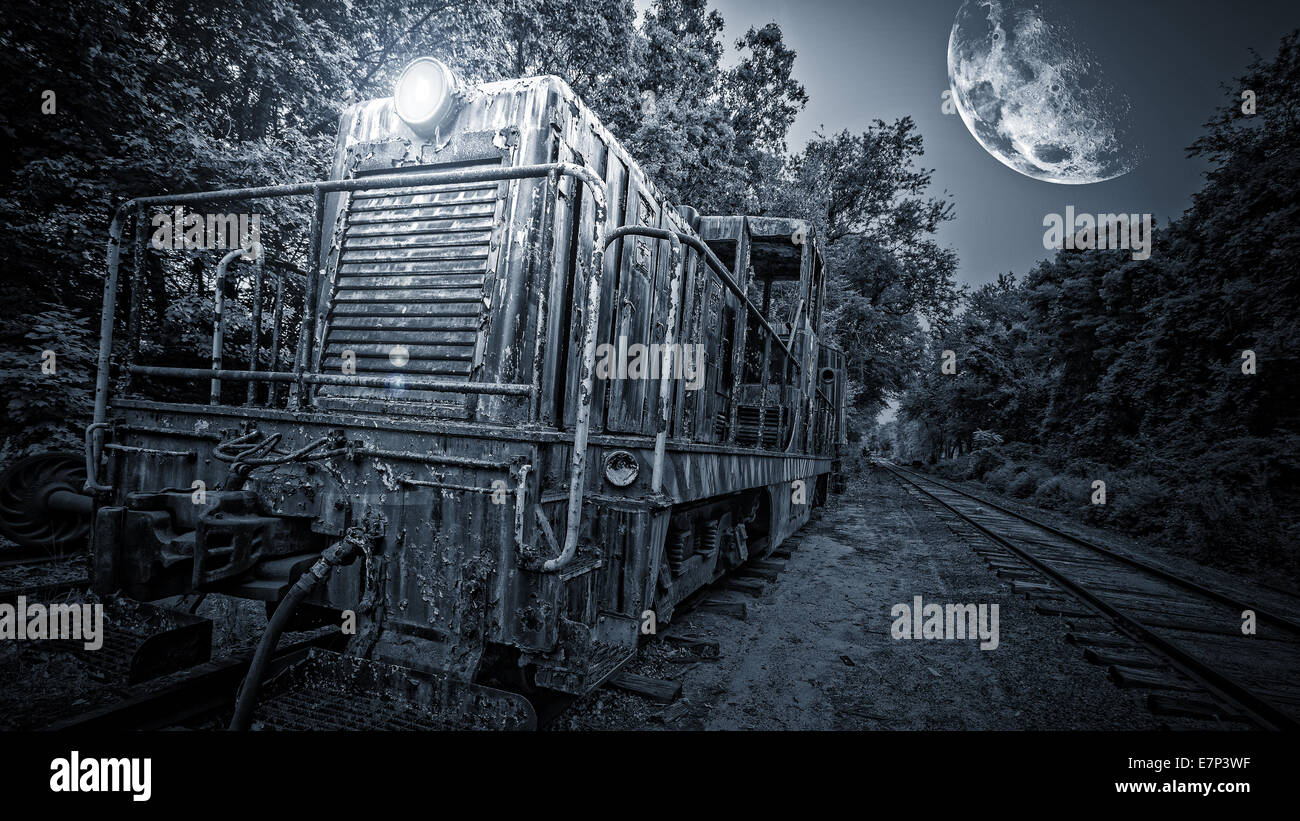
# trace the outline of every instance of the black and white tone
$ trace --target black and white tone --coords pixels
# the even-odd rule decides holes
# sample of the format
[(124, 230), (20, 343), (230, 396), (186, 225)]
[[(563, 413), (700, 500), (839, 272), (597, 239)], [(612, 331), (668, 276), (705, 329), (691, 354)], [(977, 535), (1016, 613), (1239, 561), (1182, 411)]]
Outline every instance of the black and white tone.
[[(366, 747), (426, 731), (540, 744), (598, 730), (759, 738), (763, 731), (908, 731), (901, 738), (1013, 730), (1266, 740), (1300, 722), (1300, 7), (1288, 0), (1155, 0), (1114, 4), (1037, 0), (9, 0), (0, 21), (0, 399), (0, 736), (202, 737), (241, 750), (340, 730), (389, 731)], [(44, 776), (53, 794), (114, 789), (157, 806), (167, 757), (64, 745)], [(1252, 772), (1214, 773), (1125, 749), (1116, 758), (1149, 791), (1248, 793)]]

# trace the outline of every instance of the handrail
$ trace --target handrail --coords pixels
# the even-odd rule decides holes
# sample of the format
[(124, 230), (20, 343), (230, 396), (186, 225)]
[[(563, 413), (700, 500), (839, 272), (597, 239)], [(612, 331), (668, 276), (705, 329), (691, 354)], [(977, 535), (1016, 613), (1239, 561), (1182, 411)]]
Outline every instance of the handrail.
[[(678, 232), (679, 239), (699, 251), (715, 270), (722, 282), (739, 297), (744, 307), (755, 315), (761, 326), (778, 345), (788, 360), (800, 374), (804, 373), (803, 366), (794, 355), (793, 351), (744, 291), (731, 277), (725, 267), (703, 240)], [(759, 415), (759, 441), (761, 442), (763, 419), (763, 413)], [(791, 444), (793, 443), (794, 431), (792, 426), (791, 433)], [(801, 387), (800, 391), (806, 396), (808, 392)]]
[[(239, 257), (251, 256), (256, 260), (260, 260), (262, 253), (261, 245), (253, 242), (249, 247), (232, 250), (221, 259), (217, 266), (214, 290), (214, 316), (211, 360), (212, 370), (219, 373), (222, 369), (225, 326), (225, 316), (223, 310), (225, 280), (229, 264)], [(211, 381), (209, 405), (220, 404), (221, 376), (214, 376)], [(254, 324), (250, 370), (256, 371), (257, 343), (257, 334), (259, 329)], [(254, 384), (250, 381), (250, 388)]]
[[(123, 202), (116, 210), (110, 224), (97, 369), (93, 420), (87, 431), (87, 491), (107, 492), (113, 488), (98, 483), (97, 469), (106, 430), (112, 350), (123, 228), (130, 213), (152, 206), (269, 198), (311, 194), (316, 198), (309, 247), (309, 272), (294, 372), (224, 370), (218, 366), (210, 369), (129, 366), (132, 374), (254, 381), (297, 382), (300, 402), (310, 384), (325, 384), (453, 390), (506, 395), (530, 395), (533, 385), (456, 383), (444, 381), (311, 373), (307, 368), (315, 329), (320, 271), (321, 215), (326, 193), (431, 185), (514, 180), (561, 175), (577, 178), (592, 195), (594, 214), (582, 348), (582, 359), (571, 463), (565, 540), (560, 554), (544, 562), (541, 569), (552, 572), (563, 569), (576, 555), (580, 527), (594, 381), (594, 368), (608, 211), (604, 180), (587, 166), (561, 162), (544, 164), (405, 173), (135, 198)], [(661, 231), (674, 248), (673, 301), (669, 317), (675, 321), (684, 267), (683, 244), (697, 250), (725, 285), (774, 340), (800, 373), (804, 368), (783, 339), (704, 241), (687, 233), (660, 229), (635, 229), (640, 232)], [(660, 488), (667, 427), (667, 386), (661, 371), (659, 430), (656, 435), (656, 467), (652, 475), (652, 487)], [(670, 324), (669, 341), (676, 332)]]
[[(747, 296), (731, 278), (723, 265), (703, 241), (683, 232), (640, 226), (623, 226), (610, 231), (606, 239), (606, 247), (622, 237), (636, 235), (668, 240), (672, 249), (674, 270), (668, 327), (665, 338), (665, 351), (669, 351), (674, 340), (676, 318), (680, 302), (679, 290), (684, 261), (680, 253), (680, 246), (683, 242), (698, 251), (715, 269), (724, 283), (740, 297), (744, 306), (755, 313), (763, 328), (767, 330), (799, 372), (803, 372), (802, 365), (794, 355), (792, 349), (797, 330), (795, 326), (803, 312), (804, 300), (800, 300), (791, 329), (790, 342), (786, 343)], [(660, 418), (657, 422), (656, 442), (651, 487), (652, 493), (660, 493), (666, 442), (669, 384), (661, 362), (660, 397)], [(788, 453), (793, 446), (796, 433), (803, 409), (802, 402), (796, 408), (796, 414), (792, 424), (790, 441), (783, 450)], [(830, 405), (830, 399), (815, 385), (814, 390)], [(807, 391), (799, 388), (804, 400), (812, 401)]]
[[(519, 179), (544, 176), (553, 172), (598, 180), (597, 176), (586, 168), (567, 163), (550, 164), (377, 175), (365, 177), (132, 198), (118, 206), (110, 223), (103, 305), (101, 319), (93, 425), (105, 422), (106, 418), (114, 322), (117, 296), (123, 226), (131, 211), (157, 205), (180, 205), (204, 202), (272, 198), (286, 196), (353, 191), (377, 188)], [(309, 259), (312, 278), (319, 270), (319, 255), (318, 251), (315, 259)], [(313, 232), (308, 242), (319, 249), (319, 230)], [(598, 202), (604, 206), (603, 191), (598, 191)], [(102, 435), (96, 434), (96, 443), (102, 443)], [(315, 306), (304, 305), (314, 314)]]
[(603, 180), (592, 171), (583, 166), (561, 163), (561, 173), (573, 174), (586, 184), (594, 200), (593, 242), (588, 279), (587, 307), (584, 326), (582, 367), (580, 372), (579, 399), (575, 423), (575, 436), (572, 460), (565, 543), (560, 555), (546, 561), (543, 565), (544, 571), (553, 572), (563, 569), (576, 554), (583, 496), (583, 487), (594, 381), (594, 365), (602, 287), (605, 223), (608, 216)]
[(299, 374), (289, 371), (269, 371), (153, 366), (138, 366), (129, 367), (130, 374), (146, 376), (239, 381), (249, 382), (290, 383), (304, 382), (309, 385), (398, 389), (444, 392), (464, 392), (503, 396), (526, 396), (532, 393), (532, 385), (512, 383), (467, 383), (436, 379), (412, 378), (401, 376), (375, 376), (310, 373)]
[[(584, 321), (582, 367), (574, 435), (565, 541), (561, 554), (545, 562), (542, 568), (550, 572), (564, 568), (576, 553), (581, 514), (591, 411), (597, 329), (603, 269), (605, 223), (608, 215), (604, 180), (589, 168), (571, 163), (557, 163), (405, 173), (135, 198), (123, 202), (115, 211), (110, 224), (97, 367), (93, 421), (87, 429), (87, 491), (107, 492), (113, 488), (98, 483), (97, 469), (106, 429), (112, 349), (124, 223), (133, 210), (154, 206), (268, 198), (312, 194), (316, 205), (309, 245), (309, 274), (294, 373), (132, 366), (129, 372), (157, 376), (196, 376), (278, 382), (298, 381), (302, 398), (307, 384), (362, 384), (370, 378), (307, 373), (306, 365), (317, 308), (314, 297), (320, 271), (320, 214), (325, 193), (425, 185), (514, 180), (543, 177), (553, 174), (575, 177), (589, 189), (594, 205), (593, 245), (589, 265), (587, 309)], [(531, 386), (482, 386), (484, 393), (530, 393)], [(460, 390), (475, 389), (471, 384), (450, 383)], [(374, 382), (384, 386), (389, 382), (381, 377)]]
[(790, 334), (788, 344), (793, 349), (794, 340), (798, 330), (797, 326), (803, 312), (805, 302), (802, 298), (798, 304), (794, 318), (790, 326)]

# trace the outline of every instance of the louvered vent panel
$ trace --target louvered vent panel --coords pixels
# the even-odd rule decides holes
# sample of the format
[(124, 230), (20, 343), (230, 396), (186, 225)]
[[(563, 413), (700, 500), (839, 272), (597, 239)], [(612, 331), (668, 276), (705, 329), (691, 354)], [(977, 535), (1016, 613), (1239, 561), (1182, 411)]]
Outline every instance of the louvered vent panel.
[(779, 440), (780, 426), (787, 416), (785, 409), (776, 407), (761, 408), (743, 405), (738, 408), (736, 444), (753, 447), (759, 445), (760, 415), (762, 420), (762, 447), (776, 447)]
[[(344, 351), (353, 351), (358, 375), (401, 376), (469, 381), (484, 304), (484, 289), (498, 195), (497, 182), (357, 191), (350, 200), (321, 363), (323, 373), (342, 373)], [(336, 387), (320, 390), (333, 395), (393, 398), (392, 390)], [(402, 392), (409, 399), (419, 395)]]

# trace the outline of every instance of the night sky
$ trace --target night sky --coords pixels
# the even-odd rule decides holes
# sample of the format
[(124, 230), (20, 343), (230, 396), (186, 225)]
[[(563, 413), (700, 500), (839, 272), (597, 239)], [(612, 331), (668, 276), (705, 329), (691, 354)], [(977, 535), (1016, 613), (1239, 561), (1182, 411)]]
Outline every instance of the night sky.
[(1271, 59), (1282, 35), (1300, 25), (1300, 4), (1290, 0), (1145, 0), (1130, 2), (1062, 4), (1084, 44), (1097, 58), (1109, 83), (1129, 94), (1136, 133), (1146, 152), (1139, 168), (1117, 179), (1089, 185), (1062, 185), (1033, 180), (1003, 165), (978, 145), (957, 114), (943, 115), (940, 95), (947, 87), (947, 43), (960, 0), (712, 0), (725, 19), (728, 46), (749, 27), (775, 21), (782, 27), (787, 43), (798, 52), (794, 71), (812, 98), (792, 130), (789, 146), (795, 150), (817, 131), (862, 130), (873, 120), (912, 115), (925, 141), (924, 166), (935, 169), (934, 192), (948, 191), (956, 204), (956, 219), (943, 228), (940, 241), (956, 249), (960, 259), (959, 282), (977, 285), (1010, 270), (1021, 276), (1050, 252), (1043, 250), (1043, 217), (1072, 205), (1081, 213), (1152, 213), (1160, 226), (1182, 213), (1201, 184), (1204, 163), (1186, 158), (1185, 150), (1226, 95), (1219, 83), (1231, 84), (1251, 60), (1250, 48)]

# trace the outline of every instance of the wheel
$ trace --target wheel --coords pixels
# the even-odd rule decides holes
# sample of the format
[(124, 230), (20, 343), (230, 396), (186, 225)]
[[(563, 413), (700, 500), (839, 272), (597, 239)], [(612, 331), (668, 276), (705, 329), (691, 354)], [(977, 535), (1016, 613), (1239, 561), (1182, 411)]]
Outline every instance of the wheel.
[(90, 514), (50, 506), (50, 496), (60, 490), (82, 495), (86, 477), (84, 457), (76, 452), (48, 452), (25, 457), (11, 465), (0, 477), (0, 534), (24, 547), (45, 549), (55, 554), (77, 549), (86, 543), (91, 524)]

